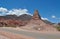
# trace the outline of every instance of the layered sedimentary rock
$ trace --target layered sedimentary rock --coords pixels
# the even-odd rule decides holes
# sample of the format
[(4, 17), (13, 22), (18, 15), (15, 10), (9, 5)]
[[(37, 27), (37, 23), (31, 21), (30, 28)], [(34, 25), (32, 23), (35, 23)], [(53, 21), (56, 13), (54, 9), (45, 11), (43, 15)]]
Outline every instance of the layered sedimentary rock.
[(38, 10), (35, 10), (34, 14), (32, 18), (25, 27), (22, 28), (27, 29), (28, 29), (32, 30), (30, 29), (34, 30), (47, 31), (58, 31), (52, 26), (54, 25), (47, 24), (42, 20), (40, 14), (39, 16)]
[(10, 20), (0, 20), (0, 27), (6, 26), (7, 27), (17, 27), (24, 26), (26, 23), (24, 21), (18, 20), (14, 20), (8, 19)]
[(41, 19), (41, 15), (40, 17), (38, 10), (35, 10), (34, 14), (33, 15), (32, 19), (36, 20), (40, 20)]

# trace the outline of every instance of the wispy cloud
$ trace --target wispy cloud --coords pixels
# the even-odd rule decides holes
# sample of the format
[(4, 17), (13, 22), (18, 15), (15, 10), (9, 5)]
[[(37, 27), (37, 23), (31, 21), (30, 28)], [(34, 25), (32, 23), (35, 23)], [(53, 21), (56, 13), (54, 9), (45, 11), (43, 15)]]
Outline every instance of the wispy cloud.
[(56, 18), (56, 16), (54, 15), (52, 15), (52, 18)]
[(48, 20), (48, 18), (45, 18), (41, 17), (42, 20)]
[(0, 15), (14, 15), (14, 14), (18, 16), (24, 14), (26, 14), (33, 15), (29, 13), (27, 9), (20, 9), (22, 8), (17, 9), (13, 9), (9, 10), (6, 8), (0, 7)]
[(53, 18), (57, 20), (60, 20), (60, 18), (59, 18), (54, 15), (52, 15), (52, 19)]

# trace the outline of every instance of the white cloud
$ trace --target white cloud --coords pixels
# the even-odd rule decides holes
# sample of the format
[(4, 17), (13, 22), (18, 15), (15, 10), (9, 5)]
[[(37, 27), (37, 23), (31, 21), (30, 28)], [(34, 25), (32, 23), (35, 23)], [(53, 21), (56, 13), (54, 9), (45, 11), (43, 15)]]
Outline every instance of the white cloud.
[(6, 8), (0, 7), (0, 12), (4, 13), (8, 11)]
[(52, 15), (52, 18), (56, 18), (56, 16), (54, 15)]
[(57, 20), (60, 20), (60, 18), (56, 17), (57, 16), (52, 15), (52, 19), (53, 18)]
[(48, 20), (48, 18), (45, 18), (41, 17), (42, 20)]
[(18, 16), (24, 14), (26, 14), (33, 15), (27, 12), (29, 11), (26, 9), (20, 9), (22, 8), (18, 9), (13, 9), (9, 10), (6, 8), (0, 7), (0, 13), (1, 11), (0, 15), (5, 15), (3, 14), (8, 15), (14, 15), (14, 14)]
[(30, 12), (29, 14), (27, 9), (14, 9), (10, 10), (7, 14), (9, 14), (13, 15), (14, 14), (18, 16), (23, 14), (27, 14), (31, 15)]

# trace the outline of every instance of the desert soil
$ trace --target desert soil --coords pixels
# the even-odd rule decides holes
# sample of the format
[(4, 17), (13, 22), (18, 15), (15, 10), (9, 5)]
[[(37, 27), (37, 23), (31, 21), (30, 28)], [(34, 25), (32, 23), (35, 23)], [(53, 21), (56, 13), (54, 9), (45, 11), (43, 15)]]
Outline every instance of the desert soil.
[[(32, 37), (37, 39), (60, 39), (60, 32), (57, 32), (55, 31), (55, 32), (53, 31), (53, 32), (50, 31), (48, 32), (48, 31), (34, 31), (32, 30), (32, 33), (31, 30), (20, 29), (20, 28), (7, 28), (6, 26), (5, 28), (0, 28), (0, 32), (2, 30), (3, 31), (14, 33), (19, 35), (22, 36), (23, 35), (23, 38), (24, 36), (29, 36), (29, 37)], [(14, 36), (17, 37), (17, 36), (14, 35)], [(23, 34), (21, 35), (21, 34)], [(11, 35), (9, 37), (11, 36)], [(30, 39), (28, 38), (28, 39)], [(13, 36), (13, 35), (12, 35)], [(19, 37), (19, 36), (18, 37)]]
[(20, 35), (8, 32), (2, 31), (0, 31), (0, 39), (34, 39), (34, 38), (22, 35)]

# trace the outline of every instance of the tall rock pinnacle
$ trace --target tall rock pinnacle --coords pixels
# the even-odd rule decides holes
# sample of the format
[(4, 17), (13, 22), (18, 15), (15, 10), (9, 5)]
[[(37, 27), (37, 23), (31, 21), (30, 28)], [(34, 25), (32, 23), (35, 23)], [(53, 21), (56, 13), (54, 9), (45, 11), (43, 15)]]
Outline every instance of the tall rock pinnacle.
[(54, 26), (53, 28), (53, 25), (47, 24), (42, 20), (40, 15), (39, 14), (38, 10), (35, 10), (35, 11), (32, 18), (27, 24), (24, 28), (23, 26), (24, 29), (33, 30), (46, 31), (57, 31)]
[(36, 20), (41, 19), (41, 15), (40, 17), (38, 10), (35, 10), (34, 14), (33, 15), (32, 19)]

